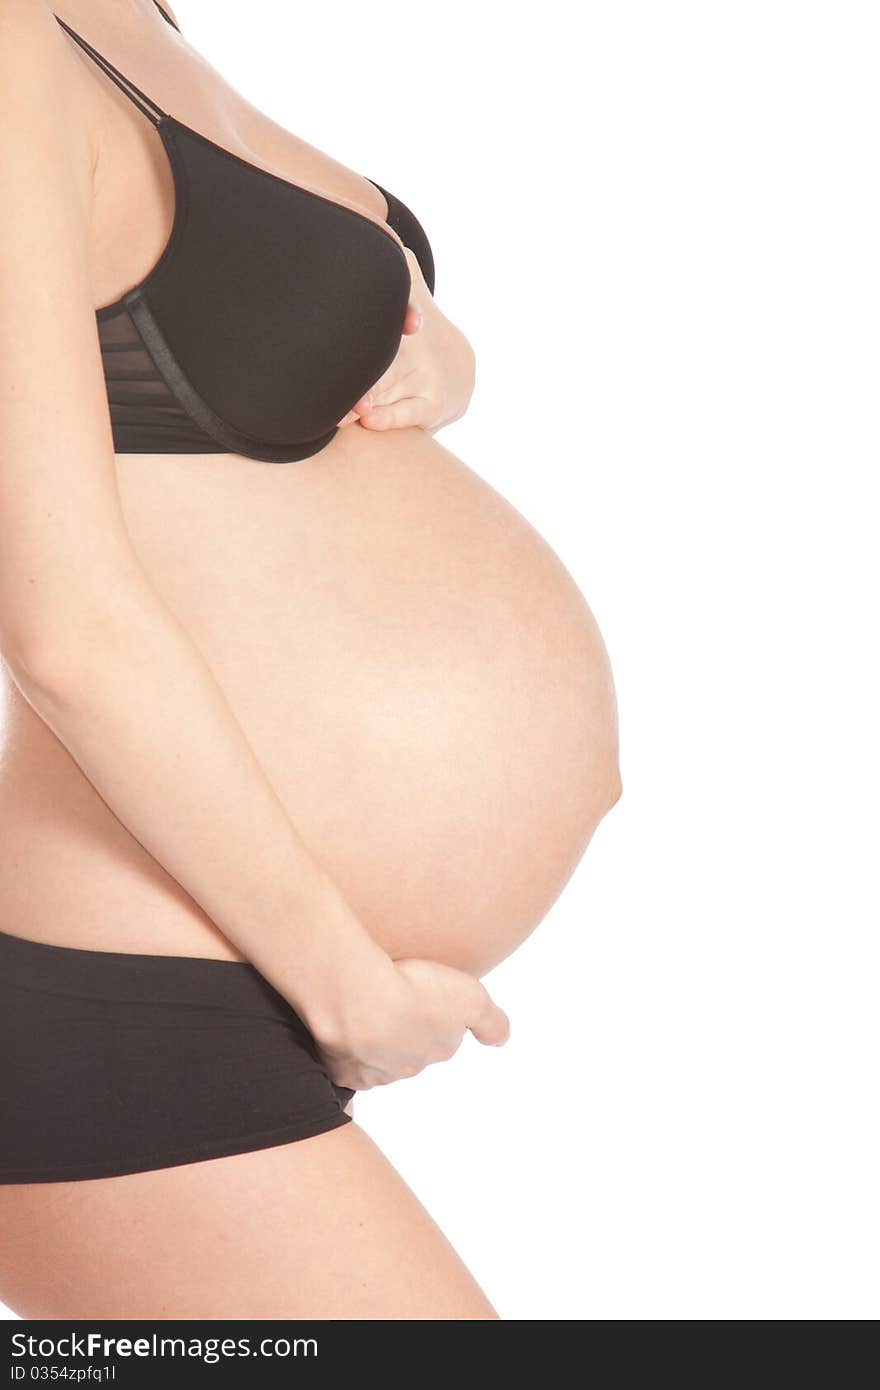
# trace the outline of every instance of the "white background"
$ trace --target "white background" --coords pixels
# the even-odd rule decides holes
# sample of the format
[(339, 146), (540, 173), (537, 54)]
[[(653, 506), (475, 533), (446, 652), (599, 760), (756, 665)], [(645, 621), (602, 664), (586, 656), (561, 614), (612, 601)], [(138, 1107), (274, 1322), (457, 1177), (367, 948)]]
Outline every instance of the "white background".
[(479, 355), (479, 385), (469, 414), (440, 439), (525, 513), (560, 554), (592, 602), (611, 653), (619, 690), (625, 792), (560, 900), (531, 941), (487, 981), (513, 1018), (513, 1040), (501, 1053), (467, 1045), (451, 1064), (359, 1101), (359, 1117), (430, 1208), (507, 1319), (861, 1319), (877, 1317), (878, 798), (877, 527), (878, 223), (878, 14), (873, 4), (770, 0), (504, 4), (335, 1), (331, 6), (177, 0), (182, 30), (255, 103), (314, 144), (401, 195), (425, 223), (436, 253), (438, 303), (470, 335)]

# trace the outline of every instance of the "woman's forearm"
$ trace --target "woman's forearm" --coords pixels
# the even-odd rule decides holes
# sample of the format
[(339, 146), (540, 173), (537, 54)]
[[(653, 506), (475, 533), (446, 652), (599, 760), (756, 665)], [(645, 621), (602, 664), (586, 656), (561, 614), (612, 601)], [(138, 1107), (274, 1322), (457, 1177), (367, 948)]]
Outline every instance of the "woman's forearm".
[(128, 830), (179, 883), (238, 948), (284, 995), (311, 1026), (331, 1019), (372, 968), (389, 960), (355, 917), (333, 881), (301, 839), (255, 755), (211, 670), (177, 620), (158, 602), (115, 603), (86, 636), (65, 641), (35, 660), (20, 663), (13, 673), (25, 697), (62, 742), (98, 792)]

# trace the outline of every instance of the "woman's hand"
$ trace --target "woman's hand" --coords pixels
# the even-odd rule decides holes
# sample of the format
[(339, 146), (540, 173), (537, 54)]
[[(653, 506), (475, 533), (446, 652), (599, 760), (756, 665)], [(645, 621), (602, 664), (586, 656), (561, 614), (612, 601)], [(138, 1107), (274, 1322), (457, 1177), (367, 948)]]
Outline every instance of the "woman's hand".
[(356, 1008), (347, 1011), (343, 1024), (315, 1037), (331, 1078), (338, 1085), (363, 1090), (415, 1075), (429, 1064), (452, 1058), (468, 1029), (482, 1044), (500, 1046), (509, 1038), (509, 1021), (503, 1011), (494, 1004), (484, 986), (472, 976), (451, 967), (420, 959), (388, 960), (387, 967), (362, 984)]
[(414, 252), (405, 249), (412, 276), (412, 291), (404, 324), (400, 349), (386, 372), (339, 423), (341, 428), (356, 423), (375, 431), (417, 426), (431, 433), (459, 418), (466, 410), (474, 388), (475, 364), (473, 351), (467, 339), (438, 309), (426, 285)]

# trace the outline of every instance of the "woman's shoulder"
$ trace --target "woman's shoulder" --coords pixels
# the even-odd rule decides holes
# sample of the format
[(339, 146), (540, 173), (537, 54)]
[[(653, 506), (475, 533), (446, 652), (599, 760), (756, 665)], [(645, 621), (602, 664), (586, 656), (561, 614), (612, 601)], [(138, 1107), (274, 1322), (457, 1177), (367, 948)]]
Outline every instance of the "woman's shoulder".
[[(60, 29), (51, 0), (3, 0), (0, 10), (0, 31), (6, 39), (12, 41), (18, 38), (23, 42), (27, 39), (32, 44), (43, 43), (51, 47), (58, 46), (57, 37)], [(7, 59), (11, 56), (20, 57), (27, 62), (30, 55), (24, 48), (18, 47), (10, 56), (8, 42), (2, 45), (2, 58)]]
[(63, 107), (76, 126), (75, 113), (84, 100), (86, 92), (81, 64), (74, 49), (57, 20), (49, 0), (0, 0), (0, 129), (4, 145), (21, 140), (28, 144), (32, 134), (35, 138), (50, 112), (56, 113)]
[(16, 95), (38, 86), (46, 87), (60, 80), (72, 79), (77, 70), (61, 27), (49, 0), (3, 0), (0, 4), (0, 100), (6, 99), (3, 105), (9, 105)]
[(47, 180), (47, 169), (68, 170), (61, 178), (66, 187), (90, 193), (94, 158), (94, 136), (87, 113), (86, 86), (82, 69), (47, 0), (0, 0), (0, 204), (19, 208), (34, 201), (27, 190), (40, 190)]

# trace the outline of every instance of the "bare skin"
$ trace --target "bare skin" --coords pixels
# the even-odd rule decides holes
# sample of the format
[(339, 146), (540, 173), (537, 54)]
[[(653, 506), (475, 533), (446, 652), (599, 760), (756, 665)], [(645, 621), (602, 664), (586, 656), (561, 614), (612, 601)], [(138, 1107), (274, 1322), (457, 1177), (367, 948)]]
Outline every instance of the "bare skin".
[[(614, 695), (605, 650), (587, 605), (557, 557), (518, 513), (423, 428), (370, 429), (355, 420), (318, 456), (284, 469), (233, 456), (116, 456), (111, 463), (125, 530), (146, 580), (205, 660), (283, 810), (377, 947), (394, 960), (417, 957), (480, 977), (518, 946), (546, 914), (619, 791)], [(355, 1124), (329, 1134), (262, 1152), (108, 1180), (0, 1187), (0, 1297), (24, 1316), (491, 1318), (489, 1302), (396, 1173)], [(218, 926), (219, 914), (143, 829), (136, 790), (112, 809), (19, 683), (7, 678), (0, 755), (0, 924), (19, 936), (71, 946), (253, 960), (248, 943)], [(383, 200), (371, 184), (265, 119), (233, 92), (140, 0), (118, 5), (66, 4), (58, 11), (176, 116), (246, 157), (381, 220)], [(170, 230), (174, 192), (160, 143), (142, 116), (68, 44), (54, 55), (90, 139), (96, 173), (88, 245), (92, 307), (112, 301), (154, 264)], [(169, 839), (185, 842), (193, 818), (168, 796)], [(9, 0), (25, 31), (40, 0)], [(197, 704), (177, 727), (192, 728)]]
[(414, 1195), (361, 1128), (354, 1124), (314, 1139), (219, 1160), (93, 1182), (51, 1184), (38, 1194), (36, 1187), (0, 1187), (3, 1251), (0, 1260), (0, 1295), (24, 1318), (248, 1319), (487, 1320), (497, 1316), (486, 1297)]

